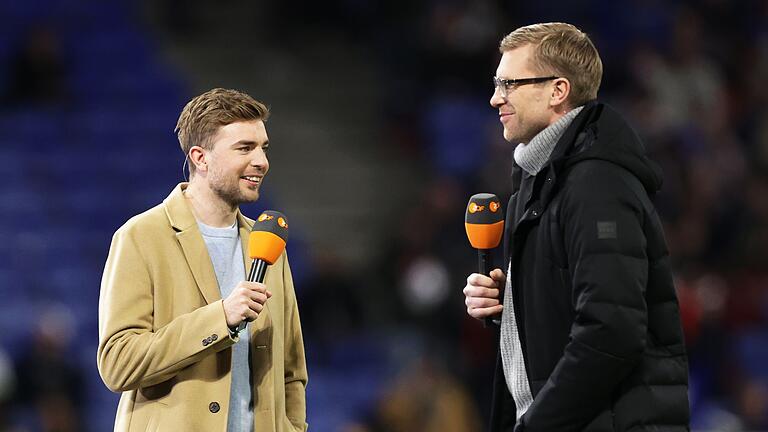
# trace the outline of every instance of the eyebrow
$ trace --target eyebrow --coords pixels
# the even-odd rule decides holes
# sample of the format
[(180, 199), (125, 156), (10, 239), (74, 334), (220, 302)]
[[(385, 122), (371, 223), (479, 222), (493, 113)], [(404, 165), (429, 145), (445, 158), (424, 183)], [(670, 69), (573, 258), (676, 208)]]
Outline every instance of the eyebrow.
[[(240, 140), (230, 145), (232, 146), (229, 147), (234, 147), (242, 145), (255, 146), (259, 145), (258, 144), (257, 142), (249, 140)], [(270, 145), (268, 140), (261, 143), (262, 147)]]

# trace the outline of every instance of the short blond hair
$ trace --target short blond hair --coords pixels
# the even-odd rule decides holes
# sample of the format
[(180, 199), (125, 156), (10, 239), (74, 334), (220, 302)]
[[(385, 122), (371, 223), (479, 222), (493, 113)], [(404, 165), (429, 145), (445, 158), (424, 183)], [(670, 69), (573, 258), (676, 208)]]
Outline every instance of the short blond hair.
[(499, 49), (502, 53), (528, 45), (533, 45), (533, 57), (531, 66), (537, 73), (550, 74), (569, 79), (571, 85), (571, 93), (568, 98), (568, 102), (574, 107), (582, 105), (588, 101), (596, 99), (602, 78), (603, 68), (599, 53), (588, 36), (576, 27), (566, 23), (553, 22), (534, 24), (518, 28), (506, 36), (501, 40)]
[[(267, 107), (247, 94), (233, 89), (214, 88), (190, 100), (183, 109), (178, 119), (175, 129), (182, 151), (187, 156), (192, 146), (199, 146), (210, 150), (215, 135), (220, 127), (239, 121), (267, 120), (269, 116), (269, 111)], [(190, 163), (190, 171), (194, 171), (194, 165)]]

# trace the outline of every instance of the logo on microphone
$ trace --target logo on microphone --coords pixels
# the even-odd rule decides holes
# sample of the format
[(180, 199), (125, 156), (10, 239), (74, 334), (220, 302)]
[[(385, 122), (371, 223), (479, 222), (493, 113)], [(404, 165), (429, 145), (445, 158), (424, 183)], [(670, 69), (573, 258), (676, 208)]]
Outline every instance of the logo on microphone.
[(469, 212), (473, 214), (477, 212), (480, 212), (484, 210), (485, 208), (485, 206), (477, 205), (476, 203), (472, 202), (469, 206)]
[(279, 216), (277, 222), (279, 226), (285, 229), (288, 229), (288, 225), (284, 218)]
[(495, 213), (495, 212), (499, 210), (500, 206), (500, 205), (498, 202), (492, 201), (489, 203), (489, 207), (490, 211)]
[[(258, 220), (259, 222), (263, 222), (268, 220), (272, 220), (274, 217), (274, 216), (266, 214), (267, 213), (263, 213), (259, 216)], [(287, 223), (286, 226), (283, 228), (287, 228)]]

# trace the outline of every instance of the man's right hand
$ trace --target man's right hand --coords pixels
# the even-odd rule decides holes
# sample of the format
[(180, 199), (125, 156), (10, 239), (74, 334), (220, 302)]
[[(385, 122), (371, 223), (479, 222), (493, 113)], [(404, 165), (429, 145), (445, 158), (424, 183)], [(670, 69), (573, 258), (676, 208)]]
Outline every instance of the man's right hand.
[(502, 312), (503, 306), (499, 300), (500, 288), (506, 284), (506, 277), (503, 271), (497, 268), (490, 272), (490, 276), (474, 273), (467, 278), (467, 284), (463, 291), (466, 297), (465, 302), (468, 314), (477, 319), (483, 319), (497, 315)]
[(263, 283), (242, 281), (234, 288), (232, 292), (223, 302), (227, 325), (231, 328), (234, 328), (244, 321), (250, 322), (256, 320), (261, 312), (267, 299), (273, 296)]

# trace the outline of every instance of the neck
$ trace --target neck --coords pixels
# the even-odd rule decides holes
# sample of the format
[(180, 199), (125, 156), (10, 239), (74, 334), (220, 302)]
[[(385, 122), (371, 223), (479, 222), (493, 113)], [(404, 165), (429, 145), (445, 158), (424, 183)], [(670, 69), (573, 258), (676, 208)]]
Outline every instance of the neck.
[(555, 123), (559, 120), (569, 112), (573, 109), (563, 103), (554, 107), (550, 118), (549, 125), (551, 125)]
[(189, 186), (185, 189), (184, 194), (196, 219), (204, 224), (215, 227), (228, 227), (235, 223), (238, 207), (225, 202), (204, 182), (198, 181), (193, 177), (190, 181)]

